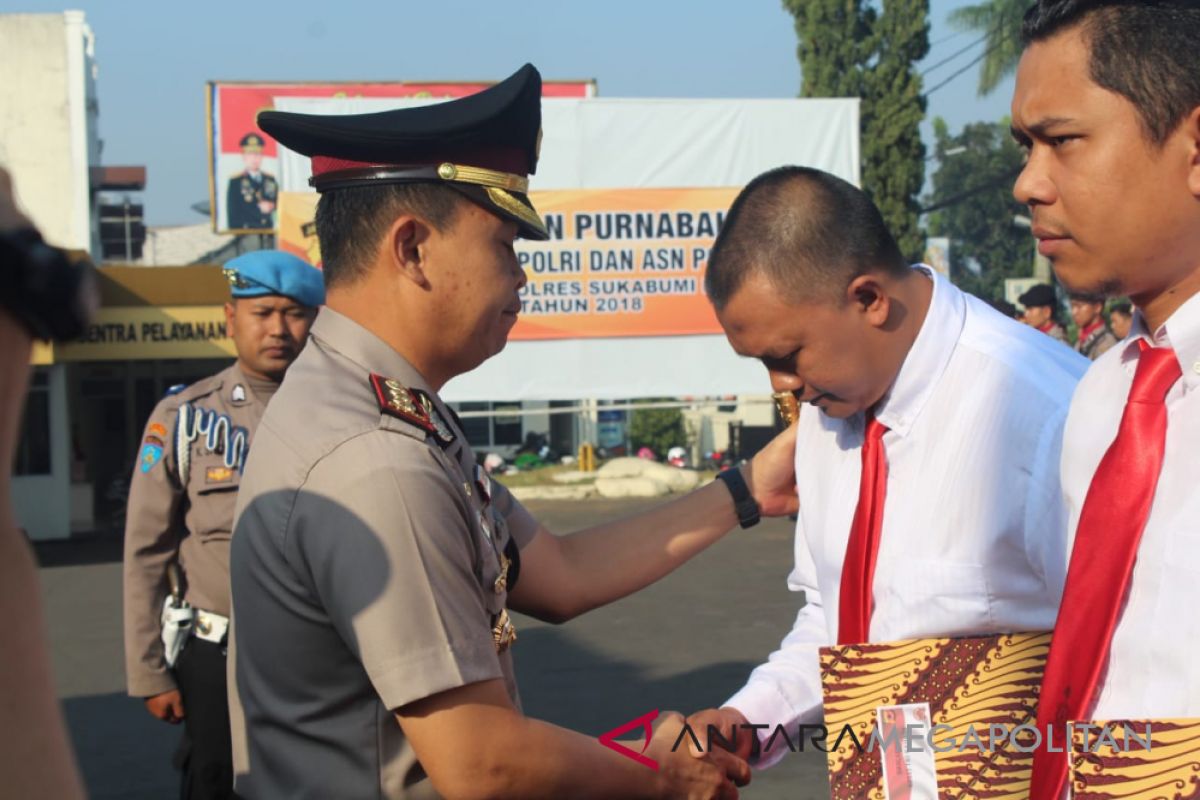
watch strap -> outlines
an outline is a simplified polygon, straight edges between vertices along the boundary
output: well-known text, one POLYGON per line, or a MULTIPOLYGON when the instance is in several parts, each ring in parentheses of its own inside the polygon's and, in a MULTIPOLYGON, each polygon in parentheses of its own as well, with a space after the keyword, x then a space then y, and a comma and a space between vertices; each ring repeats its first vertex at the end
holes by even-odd
POLYGON ((757 502, 751 494, 739 468, 734 467, 723 471, 717 474, 716 478, 726 485, 734 501, 736 515, 742 528, 749 528, 759 523, 761 519, 761 510, 757 502))

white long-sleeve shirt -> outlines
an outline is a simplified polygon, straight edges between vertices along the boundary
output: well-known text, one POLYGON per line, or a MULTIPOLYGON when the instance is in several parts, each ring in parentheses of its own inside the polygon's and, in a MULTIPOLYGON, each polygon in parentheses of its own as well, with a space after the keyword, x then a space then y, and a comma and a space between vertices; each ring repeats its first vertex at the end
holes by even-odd
POLYGON ((1096 360, 1079 385, 1067 419, 1062 458, 1062 486, 1069 514, 1070 541, 1073 545, 1082 506, 1098 464, 1116 436, 1137 365, 1138 340, 1146 339, 1155 346, 1171 346, 1180 362, 1182 376, 1166 395, 1167 419, 1166 448, 1156 491, 1139 547, 1128 594, 1112 640, 1106 674, 1102 677, 1090 718, 1097 720, 1200 717, 1200 663, 1196 658, 1200 632, 1200 442, 1200 295, 1195 295, 1183 305, 1151 336, 1139 311, 1129 337, 1096 360))
MULTIPOLYGON (((1004 316, 921 265, 935 288, 923 325, 890 390, 876 408, 876 417, 889 429, 883 438, 888 466, 886 497, 875 576, 870 641, 879 642, 923 637, 1049 630, 1054 623, 1065 577, 1066 514, 1061 495, 1058 470, 1063 428, 1073 389, 1090 362, 1057 341, 1004 316)), ((817 722, 823 716, 818 648, 836 643, 841 573, 860 485, 864 414, 840 420, 810 408, 801 412, 796 449, 796 474, 800 505, 795 540, 795 566, 788 578, 789 589, 805 593, 806 602, 780 646, 728 702, 755 724, 786 727, 817 722)), ((787 750, 784 744, 759 758, 759 767, 775 763, 787 750)))

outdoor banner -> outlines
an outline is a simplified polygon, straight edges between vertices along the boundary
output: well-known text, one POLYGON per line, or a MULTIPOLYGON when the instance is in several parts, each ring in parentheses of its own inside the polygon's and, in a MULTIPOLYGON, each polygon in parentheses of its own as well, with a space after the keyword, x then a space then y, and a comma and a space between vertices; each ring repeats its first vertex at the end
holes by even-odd
MULTIPOLYGON (((206 85, 206 115, 208 131, 210 210, 214 232, 261 232, 275 228, 278 185, 278 148, 275 141, 256 127, 257 112, 274 108, 276 97, 343 98, 424 98, 430 100, 454 99, 478 92, 492 84, 488 82, 409 82, 295 83, 221 82, 212 81, 206 85)), ((543 96, 574 98, 595 96, 595 81, 548 81, 543 83, 543 96)))
MULTIPOLYGON (((768 373, 757 360, 739 357, 728 344, 702 291, 709 249, 738 190, 761 172, 786 164, 816 167, 856 184, 860 181, 859 103, 857 99, 766 99, 552 98, 542 101, 542 145, 536 173, 530 176, 530 198, 546 221, 553 238, 545 243, 518 241, 517 252, 530 280, 522 295, 523 311, 503 352, 447 383, 440 393, 450 402, 479 402, 769 394, 768 373)), ((313 218, 317 196, 308 184, 311 160, 281 147, 279 174, 280 201, 278 246, 319 263, 313 218)), ((415 105, 414 99, 279 97, 276 109, 306 113, 367 113, 415 105)))
MULTIPOLYGON (((553 237, 544 242, 517 240, 517 257, 529 279, 522 291, 522 313, 510 336, 511 341, 615 337, 671 336, 722 333, 704 290, 703 281, 711 245, 738 190, 734 188, 561 190, 530 194, 553 237)), ((312 222, 317 194, 284 193, 281 200, 279 247, 319 265, 319 254, 312 222)))

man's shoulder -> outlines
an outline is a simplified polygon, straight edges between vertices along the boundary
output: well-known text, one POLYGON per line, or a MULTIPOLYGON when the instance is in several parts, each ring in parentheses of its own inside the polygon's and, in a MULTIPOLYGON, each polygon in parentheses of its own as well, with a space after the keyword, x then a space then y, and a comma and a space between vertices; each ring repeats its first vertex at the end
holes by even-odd
POLYGON ((311 340, 289 371, 286 379, 265 411, 261 427, 272 432, 273 446, 285 447, 305 464, 314 466, 340 448, 356 450, 376 441, 388 442, 382 453, 435 446, 437 431, 431 424, 422 424, 420 417, 424 410, 415 403, 400 415, 388 413, 381 406, 394 390, 384 385, 384 401, 379 396, 381 376, 375 376, 334 351, 327 350, 318 342, 311 340))
POLYGON ((990 366, 999 379, 1039 390, 1061 402, 1067 402, 1076 385, 1088 367, 1088 360, 1061 342, 1024 324, 1008 318, 976 299, 971 298, 959 345, 990 366))
POLYGON ((227 379, 231 367, 189 384, 171 386, 155 407, 155 415, 175 413, 183 403, 193 403, 202 401, 217 394, 227 379))

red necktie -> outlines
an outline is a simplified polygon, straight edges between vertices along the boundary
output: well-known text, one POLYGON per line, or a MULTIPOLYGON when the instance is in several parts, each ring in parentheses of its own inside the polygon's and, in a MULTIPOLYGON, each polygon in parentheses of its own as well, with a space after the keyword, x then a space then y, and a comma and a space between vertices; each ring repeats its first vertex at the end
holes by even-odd
POLYGON ((1086 715, 1108 657, 1109 648, 1134 565, 1138 546, 1150 511, 1163 461, 1167 423, 1165 395, 1182 374, 1177 358, 1171 348, 1152 348, 1142 339, 1138 365, 1117 434, 1094 474, 1081 512, 1061 604, 1046 665, 1037 714, 1038 729, 1050 735, 1051 727, 1056 750, 1068 751, 1050 753, 1044 745, 1035 751, 1030 796, 1033 800, 1059 800, 1067 779, 1069 749, 1066 722, 1080 720, 1086 715))
POLYGON ((872 415, 868 415, 862 451, 862 467, 859 498, 852 524, 843 567, 840 586, 838 644, 854 644, 867 642, 873 606, 873 580, 880 539, 888 473, 885 449, 881 437, 889 430, 872 415))

